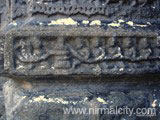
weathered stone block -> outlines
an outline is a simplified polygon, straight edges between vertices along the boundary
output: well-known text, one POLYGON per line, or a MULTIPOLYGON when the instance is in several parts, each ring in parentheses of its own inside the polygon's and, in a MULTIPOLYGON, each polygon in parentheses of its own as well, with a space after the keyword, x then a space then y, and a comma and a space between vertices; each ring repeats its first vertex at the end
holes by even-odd
POLYGON ((146 76, 148 77, 141 77, 132 79, 124 77, 125 78, 95 78, 83 78, 83 80, 79 80, 79 78, 55 78, 54 81, 52 80, 41 79, 37 80, 12 80, 7 82, 4 87, 5 100, 7 115, 8 120, 47 120, 83 120, 117 120, 121 120, 125 119, 134 120, 140 119, 141 120, 150 120, 159 119, 159 104, 160 100, 159 93, 159 85, 156 84, 160 82, 158 82, 156 77, 146 76), (138 108, 151 108, 157 111, 149 114, 110 114, 106 112, 106 108, 111 108, 116 110, 116 108, 125 108, 125 107, 137 109, 138 108), (69 114, 65 114, 67 108, 71 109, 82 108, 87 110, 82 114, 77 114, 69 112, 69 114), (102 108, 97 112, 93 111, 94 108, 102 108), (93 109, 92 110, 89 115, 89 109, 93 109), (124 82, 118 82, 120 81, 126 81, 124 82))
MULTIPOLYGON (((154 73, 160 73, 160 13, 160 0, 5 0, 0 0, 0 64, 0 76, 4 75, 12 79, 4 85, 5 104, 7 120, 83 120, 123 120, 127 119, 132 120, 159 120, 159 104, 160 100, 159 95, 159 76, 154 73), (133 114, 129 116, 125 114, 117 115, 108 115, 104 109, 109 107, 116 108, 120 108, 125 106, 136 109, 139 108, 151 108, 156 109, 157 115, 152 116, 144 114, 133 114), (63 108, 102 108, 101 114, 64 114, 63 108), (152 75, 146 77, 147 74, 152 75), (111 74, 112 78, 108 78, 111 74), (123 75, 130 75, 130 77, 126 76, 123 75)), ((0 105, 1 110, 3 115, 3 105, 0 105)))

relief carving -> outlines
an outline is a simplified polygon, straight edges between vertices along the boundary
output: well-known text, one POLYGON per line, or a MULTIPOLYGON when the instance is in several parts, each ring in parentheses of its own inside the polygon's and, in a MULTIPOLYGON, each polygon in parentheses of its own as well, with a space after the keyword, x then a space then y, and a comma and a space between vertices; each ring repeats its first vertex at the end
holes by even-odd
POLYGON ((147 67, 149 70, 152 65, 153 68, 157 67, 156 64, 153 66, 151 61, 156 61, 154 62, 159 64, 159 56, 155 56, 155 54, 160 54, 160 47, 155 47, 157 44, 157 38, 149 37, 138 37, 122 36, 124 37, 119 36, 113 37, 115 36, 97 37, 53 37, 55 36, 49 37, 24 37, 14 38, 15 44, 14 51, 14 56, 15 70, 20 71, 26 71, 30 70, 34 72, 37 71, 41 71, 43 75, 43 70, 48 71, 48 74, 56 74, 58 70, 63 71, 69 74, 79 74, 79 69, 81 72, 90 69, 93 73, 98 70, 99 74, 109 74, 118 71, 117 73, 132 73, 137 70, 145 71, 147 67))
MULTIPOLYGON (((15 19, 20 17, 23 18, 27 16, 27 13, 30 17, 30 15, 34 16, 36 14, 40 14, 50 16, 58 14, 67 15, 75 15, 79 14, 84 15, 88 17, 91 17, 92 15, 111 16, 109 15, 120 14, 120 12, 123 17, 127 12, 131 11, 130 15, 134 14, 134 7, 139 7, 139 9, 141 9, 145 8, 146 5, 152 4, 156 1, 154 0, 12 0, 14 1, 8 0, 9 1, 8 4, 11 3, 12 3, 12 11, 11 9, 12 14, 12 18, 15 19), (119 7, 119 6, 123 6, 124 7, 119 7)), ((147 6, 148 12, 153 12, 149 10, 147 6)))
POLYGON ((20 17, 25 17, 27 14, 27 1, 29 0, 7 0, 8 8, 10 11, 12 18, 13 19, 20 17))

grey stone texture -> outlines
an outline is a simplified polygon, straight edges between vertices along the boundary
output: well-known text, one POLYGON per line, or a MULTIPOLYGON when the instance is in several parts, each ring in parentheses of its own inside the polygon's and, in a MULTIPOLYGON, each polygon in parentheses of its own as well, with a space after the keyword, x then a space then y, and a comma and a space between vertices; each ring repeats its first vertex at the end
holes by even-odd
POLYGON ((5 73, 10 76, 37 77, 47 76, 51 77, 59 75, 92 75, 90 76, 109 75, 136 74, 155 73, 159 73, 160 69, 159 66, 160 45, 159 13, 160 0, 154 0, 153 1, 147 0, 94 0, 83 1, 77 0, 50 1, 40 0, 7 0, 6 4, 3 5, 7 12, 1 13, 9 17, 3 18, 1 19, 9 22, 2 30, 1 34, 4 45, 0 46, 5 48, 0 61, 2 67, 1 70, 3 74, 5 73))
POLYGON ((160 55, 160 0, 0 0, 0 76, 8 78, 2 78, 0 82, 0 119, 5 119, 5 111, 6 111, 6 120, 156 120, 160 119, 158 113, 160 100, 159 91, 160 55), (69 108, 73 107, 82 108, 92 108, 96 107, 101 108, 111 107, 116 108, 124 107, 125 106, 132 108, 155 108, 157 112, 156 116, 129 115, 105 115, 102 110, 102 114, 82 115, 64 114, 63 108, 69 108), (1 87, 6 80, 4 87, 5 110, 3 98, 1 94, 1 87))
POLYGON ((2 77, 0 77, 0 120, 6 120, 6 116, 5 105, 4 100, 3 87, 4 83, 9 79, 2 77))

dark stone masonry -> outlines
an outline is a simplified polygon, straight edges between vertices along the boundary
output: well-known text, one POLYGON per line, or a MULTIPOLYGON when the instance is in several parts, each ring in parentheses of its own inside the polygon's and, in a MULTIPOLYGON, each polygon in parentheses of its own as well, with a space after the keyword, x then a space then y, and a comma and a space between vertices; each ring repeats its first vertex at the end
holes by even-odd
POLYGON ((160 38, 160 0, 0 0, 0 91, 0 120, 160 120, 160 38))

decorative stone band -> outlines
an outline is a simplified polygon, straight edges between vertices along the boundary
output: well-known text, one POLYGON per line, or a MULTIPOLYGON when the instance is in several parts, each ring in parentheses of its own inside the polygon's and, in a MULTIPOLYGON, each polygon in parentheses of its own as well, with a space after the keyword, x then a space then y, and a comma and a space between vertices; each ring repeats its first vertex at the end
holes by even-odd
POLYGON ((88 6, 80 5, 73 5, 75 6, 69 5, 58 6, 55 4, 54 6, 54 4, 51 6, 50 6, 46 4, 45 4, 33 3, 35 4, 31 4, 29 9, 32 14, 39 13, 45 14, 48 15, 52 15, 58 13, 64 14, 67 15, 72 15, 80 13, 81 14, 86 14, 88 16, 93 15, 97 13, 98 14, 105 15, 105 10, 106 10, 104 6, 96 7, 92 5, 88 6))
POLYGON ((37 17, 38 14, 42 16, 48 15, 49 17, 59 15, 64 15, 65 17, 69 15, 71 15, 75 17, 80 19, 82 17, 78 16, 80 15, 84 17, 93 17, 97 16, 102 19, 108 19, 123 18, 144 19, 148 20, 148 18, 152 19, 156 19, 160 18, 159 13, 159 0, 11 0, 13 1, 7 0, 8 2, 8 6, 11 6, 12 10, 8 8, 11 14, 12 18, 12 20, 17 20, 15 19, 20 18, 25 19, 35 15, 37 17))
POLYGON ((9 74, 19 76, 35 76, 33 77, 42 76, 71 75, 101 75, 130 74, 155 73, 160 71, 160 38, 156 32, 146 31, 126 31, 121 29, 120 31, 111 29, 109 30, 104 30, 98 27, 93 28, 75 27, 70 27, 66 28, 61 26, 60 27, 56 27, 46 28, 41 28, 20 29, 13 30, 7 34, 6 42, 5 47, 5 69, 9 74))
POLYGON ((40 1, 36 0, 31 0, 29 3, 29 9, 32 14, 37 13, 45 14, 47 15, 51 15, 59 13, 67 15, 82 14, 89 16, 97 14, 102 15, 108 15, 110 11, 115 12, 117 11, 112 10, 113 7, 117 7, 117 5, 123 5, 123 8, 127 7, 133 7, 137 5, 138 6, 142 7, 147 4, 151 4, 156 0, 140 0, 142 1, 136 0, 131 0, 133 1, 125 0, 84 0, 86 1, 80 0, 64 0, 59 1, 49 0, 42 0, 40 1), (124 6, 125 4, 125 7, 124 6))

